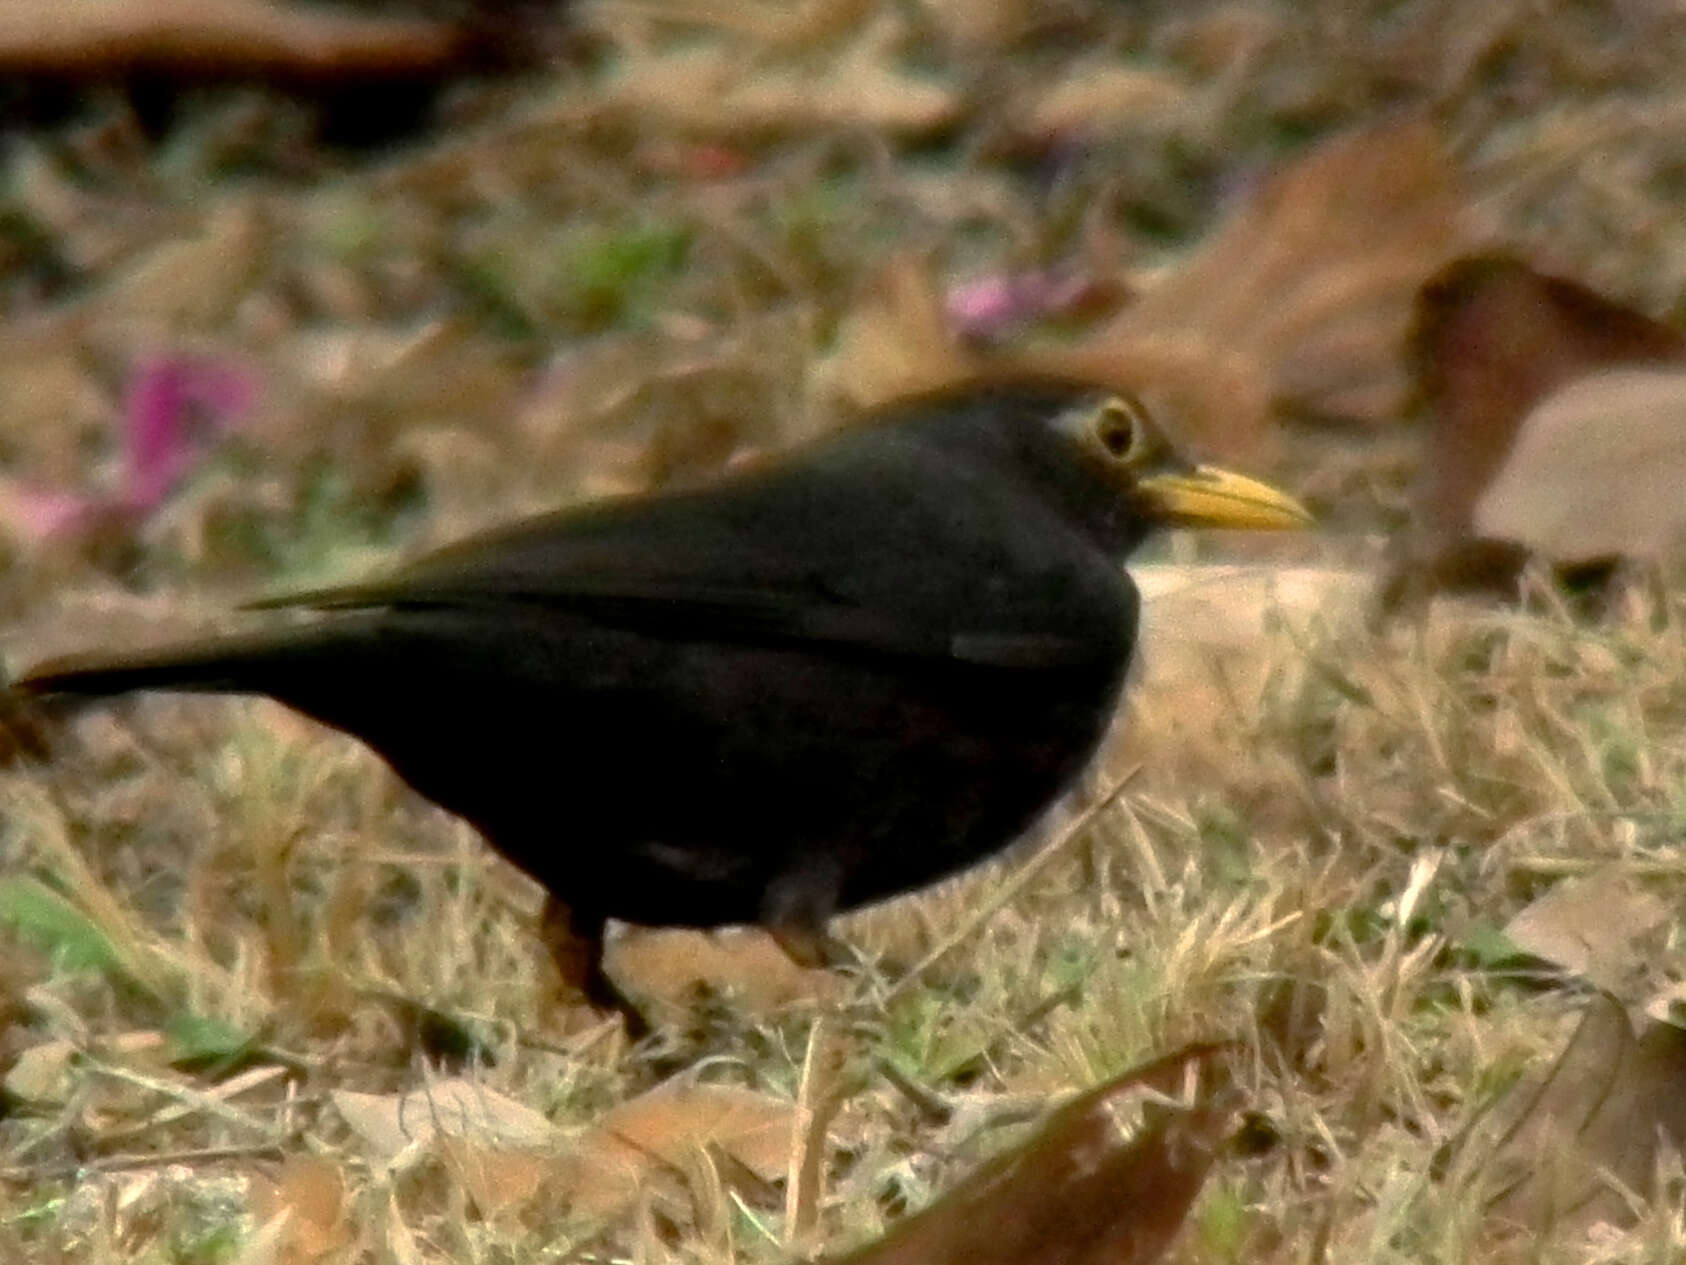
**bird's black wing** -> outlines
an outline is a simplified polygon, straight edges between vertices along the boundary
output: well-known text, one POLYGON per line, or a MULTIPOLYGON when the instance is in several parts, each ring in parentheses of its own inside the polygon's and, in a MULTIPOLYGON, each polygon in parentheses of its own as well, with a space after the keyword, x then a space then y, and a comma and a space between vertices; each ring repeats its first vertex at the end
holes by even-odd
POLYGON ((599 503, 476 537, 423 558, 385 581, 298 594, 257 604, 334 610, 532 604, 552 606, 661 635, 707 639, 792 641, 848 650, 1021 667, 1064 666, 1117 655, 1133 621, 1133 592, 1122 572, 1009 473, 960 453, 936 451, 916 439, 879 431, 869 443, 835 444, 796 464, 738 477, 706 489, 599 503))

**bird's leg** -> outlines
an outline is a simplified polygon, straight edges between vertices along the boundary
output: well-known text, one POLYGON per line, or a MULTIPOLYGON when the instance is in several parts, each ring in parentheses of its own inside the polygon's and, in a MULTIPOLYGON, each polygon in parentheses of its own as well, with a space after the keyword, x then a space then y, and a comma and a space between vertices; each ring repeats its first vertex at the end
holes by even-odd
POLYGON ((764 928, 787 957, 798 966, 809 969, 824 968, 839 968, 853 964, 855 959, 847 945, 821 927, 790 923, 766 925, 764 928))
POLYGON ((792 871, 774 880, 764 894, 760 924, 792 961, 803 968, 840 967, 851 964, 854 959, 847 946, 828 933, 824 925, 837 906, 837 877, 833 866, 821 863, 792 871))
POLYGON ((565 985, 583 995, 588 1004, 599 1010, 617 1012, 622 1016, 629 1038, 637 1039, 647 1034, 651 1028, 643 1014, 606 973, 603 963, 606 916, 572 907, 553 895, 547 894, 540 920, 540 932, 565 985))

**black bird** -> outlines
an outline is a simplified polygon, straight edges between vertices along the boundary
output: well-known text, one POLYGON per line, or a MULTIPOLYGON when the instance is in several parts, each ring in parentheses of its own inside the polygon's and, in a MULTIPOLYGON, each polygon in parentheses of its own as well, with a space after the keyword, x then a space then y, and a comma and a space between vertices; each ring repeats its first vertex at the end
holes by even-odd
POLYGON ((1007 846, 1077 777, 1109 726, 1134 644, 1139 596, 1119 564, 1158 525, 1294 528, 1310 520, 1294 500, 1254 480, 1180 460, 1135 398, 1074 383, 1033 380, 980 383, 901 401, 856 426, 704 488, 611 500, 542 517, 443 548, 382 581, 255 604, 312 608, 319 616, 285 626, 136 653, 78 655, 42 663, 17 684, 31 694, 103 695, 145 689, 263 694, 365 741, 419 793, 464 818, 551 894, 544 919, 557 962, 593 1003, 635 1013, 600 965, 605 919, 676 925, 760 924, 805 965, 825 959, 829 915, 937 881, 1007 846))

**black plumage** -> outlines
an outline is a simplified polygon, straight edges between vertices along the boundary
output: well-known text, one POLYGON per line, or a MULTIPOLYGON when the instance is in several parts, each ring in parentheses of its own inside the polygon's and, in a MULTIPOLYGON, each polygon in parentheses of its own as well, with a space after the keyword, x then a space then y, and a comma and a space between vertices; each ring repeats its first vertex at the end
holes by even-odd
POLYGON ((553 949, 595 1002, 625 1005, 599 964, 604 919, 697 926, 757 922, 803 961, 819 958, 830 914, 922 886, 1004 848, 1075 779, 1108 728, 1134 643, 1138 598, 1120 563, 1158 524, 1286 527, 1305 520, 1296 504, 1264 485, 1180 461, 1135 399, 1078 385, 1040 381, 975 385, 893 404, 869 421, 706 488, 608 501, 539 518, 441 550, 380 582, 259 604, 309 607, 320 613, 280 627, 129 655, 87 654, 41 664, 18 684, 29 693, 102 694, 154 689, 265 694, 365 741, 420 793, 471 822, 494 847, 547 888, 553 949))

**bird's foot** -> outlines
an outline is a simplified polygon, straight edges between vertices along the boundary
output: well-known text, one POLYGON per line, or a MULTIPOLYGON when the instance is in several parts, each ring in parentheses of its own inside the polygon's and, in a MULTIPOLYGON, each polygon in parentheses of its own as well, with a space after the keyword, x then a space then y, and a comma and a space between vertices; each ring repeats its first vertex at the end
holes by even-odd
POLYGON ((857 958, 846 944, 828 933, 823 927, 805 923, 776 923, 763 927, 790 960, 799 966, 808 969, 838 969, 854 965, 857 958))
POLYGON ((652 1030, 651 1024, 642 1011, 608 976, 599 963, 579 985, 587 1003, 600 1012, 620 1014, 628 1040, 636 1042, 649 1035, 652 1030))
POLYGON ((603 965, 605 917, 586 914, 572 908, 553 895, 548 895, 540 920, 540 933, 567 991, 582 998, 597 1011, 620 1014, 629 1040, 639 1040, 652 1030, 647 1018, 606 973, 603 965))
POLYGON ((839 872, 836 857, 811 856, 770 883, 763 897, 760 924, 795 965, 809 969, 847 967, 856 961, 848 947, 828 933, 825 925, 838 906, 839 872))

